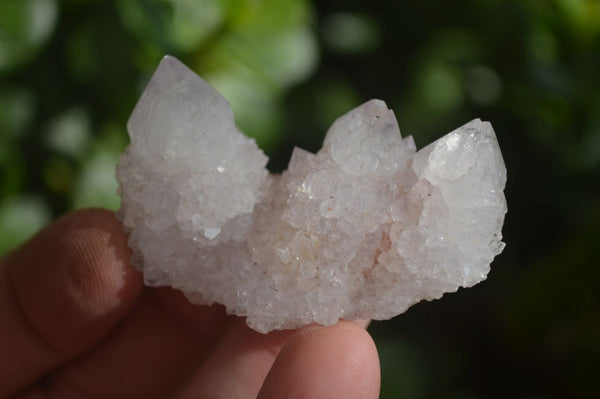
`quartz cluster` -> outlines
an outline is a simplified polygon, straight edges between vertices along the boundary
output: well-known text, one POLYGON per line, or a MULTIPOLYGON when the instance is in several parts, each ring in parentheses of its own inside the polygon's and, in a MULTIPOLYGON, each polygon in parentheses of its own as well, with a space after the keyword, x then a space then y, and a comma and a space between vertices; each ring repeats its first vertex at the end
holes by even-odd
POLYGON ((121 158, 117 170, 122 205, 118 215, 129 235, 129 244, 134 254, 131 262, 143 272, 146 285, 173 287, 182 291, 194 304, 222 303, 229 313, 246 317, 249 326, 260 332, 299 327, 314 322, 329 325, 340 319, 388 319, 403 312, 415 302, 439 298, 445 293, 473 285, 485 279, 494 257, 502 251, 501 230, 507 208, 503 192, 507 174, 492 125, 477 119, 452 132, 417 152, 412 137, 402 138, 393 112, 381 100, 371 100, 339 118, 328 131, 322 149, 316 154, 295 148, 287 172, 271 176, 266 169, 267 158, 252 139, 245 137, 235 126, 232 111, 224 98, 177 59, 167 56, 162 60, 127 123, 131 141, 121 158))

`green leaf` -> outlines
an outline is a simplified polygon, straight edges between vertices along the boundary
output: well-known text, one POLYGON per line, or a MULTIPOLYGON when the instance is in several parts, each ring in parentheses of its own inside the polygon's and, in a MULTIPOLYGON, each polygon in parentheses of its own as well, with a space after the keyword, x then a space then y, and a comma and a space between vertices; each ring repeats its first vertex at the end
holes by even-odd
POLYGON ((50 36, 55 26, 57 18, 57 6, 55 0, 21 0, 17 1, 0 1, 0 72, 18 65, 22 65, 35 56, 41 46, 50 36))

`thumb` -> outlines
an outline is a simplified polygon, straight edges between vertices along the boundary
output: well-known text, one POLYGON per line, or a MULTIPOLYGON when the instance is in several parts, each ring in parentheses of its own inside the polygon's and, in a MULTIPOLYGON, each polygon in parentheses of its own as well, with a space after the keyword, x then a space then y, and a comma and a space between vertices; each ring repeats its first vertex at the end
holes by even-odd
POLYGON ((0 261, 0 355, 0 397, 16 392, 55 368, 87 351, 104 338, 137 301, 142 287, 141 277, 129 264, 130 251, 127 246, 127 238, 114 214, 106 210, 92 209, 73 212, 63 217, 42 231, 29 242, 0 261))

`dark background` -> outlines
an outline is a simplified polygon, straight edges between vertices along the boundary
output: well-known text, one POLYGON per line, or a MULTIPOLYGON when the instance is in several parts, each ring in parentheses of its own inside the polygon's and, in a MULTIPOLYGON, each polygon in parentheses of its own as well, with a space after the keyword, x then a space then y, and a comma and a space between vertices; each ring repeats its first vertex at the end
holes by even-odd
POLYGON ((390 321, 374 322, 371 327, 382 359, 382 398, 569 398, 597 396, 600 367, 600 41, 600 3, 596 0, 438 0, 404 1, 186 0, 177 1, 26 0, 0 3, 0 253, 13 248, 59 214, 84 206, 119 207, 114 171, 119 154, 127 143, 126 120, 152 71, 164 53, 177 56, 213 84, 231 102, 239 128, 256 139, 271 158, 270 169, 283 170, 294 145, 314 151, 319 148, 325 132, 336 117, 370 98, 383 98, 396 113, 403 135, 413 135, 419 147, 476 117, 493 122, 509 172, 506 193, 509 209, 503 232, 507 247, 495 261, 487 282, 430 303, 422 303, 390 321))

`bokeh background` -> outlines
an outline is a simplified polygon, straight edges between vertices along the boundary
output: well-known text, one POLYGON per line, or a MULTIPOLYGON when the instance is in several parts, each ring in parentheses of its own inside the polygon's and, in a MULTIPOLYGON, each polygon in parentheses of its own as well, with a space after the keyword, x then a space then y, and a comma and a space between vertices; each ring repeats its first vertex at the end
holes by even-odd
POLYGON ((239 127, 255 139, 271 158, 270 169, 283 170, 294 145, 314 151, 319 148, 325 132, 336 117, 370 98, 382 98, 395 110, 403 135, 413 135, 419 147, 475 117, 493 121, 508 169, 507 197, 509 206, 504 232, 507 248, 495 261, 487 282, 430 303, 421 303, 391 321, 373 323, 371 329, 382 358, 382 398, 564 398, 597 397, 600 367, 600 2, 596 0, 389 0, 385 1, 231 0, 7 0, 0 3, 0 253, 10 250, 57 216, 72 209, 90 206, 118 209, 114 171, 119 155, 128 142, 125 122, 152 71, 165 53, 175 55, 203 76, 231 102, 239 127))

